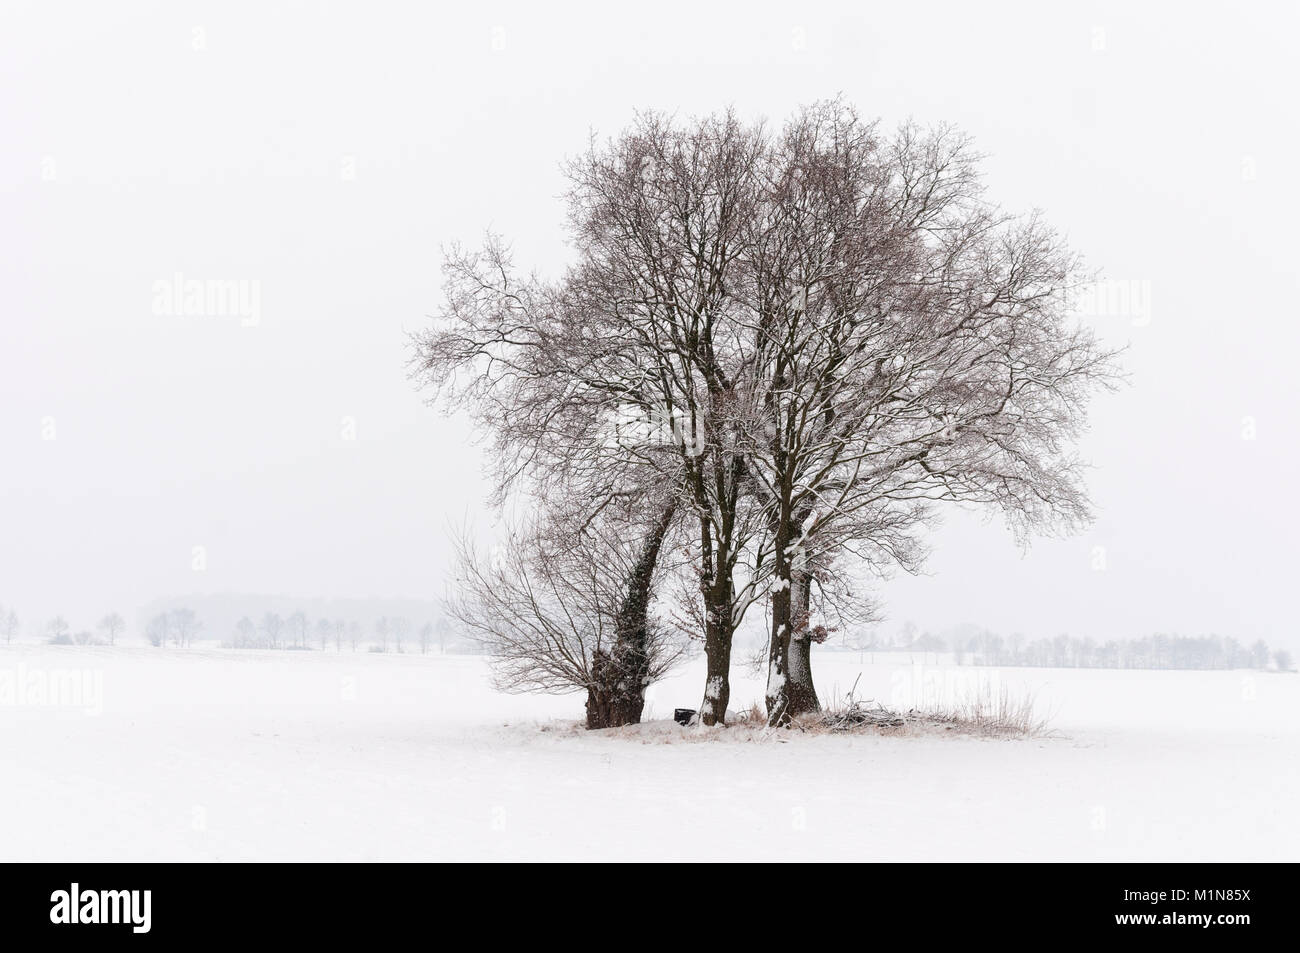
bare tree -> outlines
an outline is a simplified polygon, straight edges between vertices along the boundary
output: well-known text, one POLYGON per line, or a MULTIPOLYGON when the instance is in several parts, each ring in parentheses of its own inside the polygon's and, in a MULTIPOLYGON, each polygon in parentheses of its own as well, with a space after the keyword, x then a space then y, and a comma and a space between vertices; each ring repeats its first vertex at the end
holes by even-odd
POLYGON ((235 643, 236 647, 243 648, 251 647, 255 644, 256 636, 256 626, 249 617, 245 616, 240 618, 236 624, 236 630, 235 643))
POLYGON ((353 620, 348 623, 347 627, 348 639, 352 653, 356 651, 362 634, 362 626, 358 621, 353 620))
POLYGON ((333 625, 329 620, 322 617, 317 622, 315 626, 321 652, 327 649, 329 638, 333 630, 333 625))
POLYGON ((668 489, 696 569, 686 616, 702 635, 708 662, 701 720, 708 725, 726 718, 732 634, 753 602, 771 597, 768 704, 774 724, 818 705, 811 677, 813 598, 823 609, 852 574, 849 559, 877 573, 917 568, 924 553, 917 536, 938 503, 952 501, 999 506, 1017 531, 1076 526, 1089 516, 1076 460, 1068 452, 1090 390, 1111 380, 1110 356, 1066 319, 1065 299, 1078 270, 1075 258, 1036 218, 1014 219, 984 201, 966 140, 946 129, 925 132, 909 127, 888 138, 836 101, 805 110, 778 135, 724 113, 679 126, 650 114, 606 146, 594 145, 568 165, 570 238, 578 260, 557 283, 516 275, 508 248, 492 237, 478 254, 452 249, 443 264, 447 301, 436 329, 416 339, 416 373, 453 407, 466 407, 496 436, 497 498, 522 485, 537 496, 557 494, 595 514, 613 499, 650 501, 649 486, 668 489), (655 440, 620 427, 628 418, 659 433, 655 440))
POLYGON ((923 131, 907 125, 890 138, 838 101, 804 109, 773 142, 762 161, 763 190, 737 283, 748 306, 738 310, 753 333, 752 363, 761 414, 749 438, 751 473, 771 515, 773 586, 768 705, 773 724, 817 706, 809 662, 809 575, 818 568, 813 550, 836 552, 854 544, 871 547, 871 563, 914 569, 921 554, 911 535, 939 500, 999 505, 1015 530, 1076 527, 1088 518, 1087 500, 1069 444, 1082 425, 1088 392, 1113 380, 1112 356, 1068 319, 1069 291, 1078 280, 1076 259, 1037 218, 1015 219, 984 200, 967 140, 946 128, 923 131))
POLYGON ((284 621, 281 616, 273 612, 265 612, 261 620, 260 627, 266 647, 273 649, 279 648, 281 633, 284 627, 284 621))
POLYGON ((434 629, 432 623, 427 622, 419 629, 419 642, 421 654, 427 654, 434 634, 434 629))
POLYGON ((392 625, 388 617, 380 617, 376 622, 375 627, 375 631, 378 642, 378 648, 380 652, 387 652, 388 648, 389 637, 392 627, 392 625))
POLYGON ((171 621, 168 613, 159 613, 152 617, 146 625, 145 630, 145 637, 153 645, 161 649, 165 648, 172 631, 171 621))
POLYGON ((650 614, 648 604, 658 553, 647 553, 647 538, 657 550, 671 519, 667 515, 640 537, 628 537, 623 522, 596 521, 575 531, 536 522, 511 535, 488 562, 481 559, 466 536, 461 535, 454 590, 447 603, 448 613, 491 652, 495 683, 501 691, 561 693, 586 690, 587 728, 594 729, 637 723, 643 712, 645 687, 658 678, 682 655, 682 641, 650 614), (627 604, 629 597, 643 600, 633 611, 627 604), (641 620, 634 632, 627 625, 634 616, 641 620))
POLYGON ((289 617, 286 623, 288 631, 293 640, 293 647, 307 648, 308 626, 308 620, 303 610, 298 610, 289 617))
POLYGON ((394 639, 395 651, 399 653, 403 653, 403 640, 410 628, 410 621, 404 617, 394 617, 390 623, 390 628, 394 639))
POLYGON ((447 636, 450 631, 450 624, 446 618, 440 618, 436 626, 440 654, 446 654, 446 640, 447 636))
POLYGON ((1268 664, 1270 652, 1265 640, 1259 639, 1250 647, 1249 654, 1250 663, 1253 668, 1260 669, 1266 668, 1268 664))
POLYGON ((110 612, 101 619, 98 624, 99 629, 104 633, 110 646, 114 645, 117 636, 123 631, 124 625, 124 621, 121 615, 116 612, 110 612))
POLYGON ((346 629, 346 624, 344 620, 340 618, 336 618, 331 625, 335 640, 336 652, 341 653, 343 637, 346 629))
POLYGON ((59 615, 51 619, 46 626, 46 632, 49 642, 56 644, 71 643, 70 626, 66 619, 63 616, 59 615))
POLYGON ((192 645, 193 637, 202 629, 202 623, 198 619, 194 611, 188 608, 178 608, 170 613, 171 632, 178 647, 184 647, 192 645))
POLYGON ((14 610, 11 608, 6 612, 0 611, 0 632, 3 632, 6 644, 11 643, 13 637, 17 632, 19 628, 19 620, 14 610))
MULTIPOLYGON (((751 178, 761 133, 728 115, 704 119, 685 132, 652 115, 605 148, 594 146, 568 166, 570 231, 579 262, 554 286, 514 275, 508 251, 493 238, 479 255, 453 249, 443 264, 447 299, 440 328, 417 339, 417 370, 438 392, 471 409, 497 436, 500 487, 507 488, 520 476, 586 501, 595 513, 610 499, 645 498, 649 487, 671 489, 676 515, 693 525, 690 539, 707 662, 702 721, 723 721, 728 701, 732 635, 758 594, 755 583, 763 557, 761 523, 751 517, 742 456, 737 451, 737 418, 749 411, 738 383, 743 360, 724 318, 732 299, 727 284, 745 222, 753 212, 751 178), (630 438, 618 426, 629 419, 634 425, 630 438)), ((657 523, 662 510, 645 513, 644 522, 657 523)))

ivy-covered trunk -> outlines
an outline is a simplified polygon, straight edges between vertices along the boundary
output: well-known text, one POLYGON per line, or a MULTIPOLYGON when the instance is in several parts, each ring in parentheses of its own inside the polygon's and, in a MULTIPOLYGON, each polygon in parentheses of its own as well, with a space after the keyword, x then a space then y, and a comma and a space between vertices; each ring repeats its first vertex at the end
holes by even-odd
POLYGON ((659 553, 675 512, 675 504, 669 503, 647 535, 628 579, 627 592, 615 622, 615 638, 612 650, 597 649, 593 661, 587 703, 587 729, 597 729, 639 723, 643 714, 645 694, 650 675, 648 606, 652 597, 652 583, 659 553))

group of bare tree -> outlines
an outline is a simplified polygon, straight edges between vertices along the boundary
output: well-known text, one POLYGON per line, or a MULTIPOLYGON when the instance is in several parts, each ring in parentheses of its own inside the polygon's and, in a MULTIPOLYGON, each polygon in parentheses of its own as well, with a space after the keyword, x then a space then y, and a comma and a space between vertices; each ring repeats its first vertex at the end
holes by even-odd
MULTIPOLYGON (((313 630, 305 613, 300 609, 286 618, 268 611, 257 624, 246 616, 239 619, 227 645, 236 648, 311 649, 313 630)), ((158 613, 150 618, 143 630, 144 638, 155 647, 190 647, 204 625, 192 609, 182 607, 158 613)), ((88 630, 75 631, 64 616, 58 614, 43 626, 43 637, 51 644, 83 645, 98 644, 113 646, 125 630, 125 620, 118 612, 110 612, 101 618, 96 627, 98 635, 88 630)), ((366 640, 367 634, 360 622, 321 617, 314 624, 314 642, 323 652, 332 645, 339 653, 347 646, 353 653, 366 640)), ((375 623, 371 650, 404 652, 409 645, 410 621, 402 617, 382 617, 375 623)), ((416 647, 422 655, 435 649, 445 654, 451 629, 446 619, 440 619, 437 624, 425 622, 416 633, 416 647)), ((10 644, 21 626, 15 610, 0 606, 0 635, 6 644, 10 644)))
MULTIPOLYGON (((226 644, 230 647, 244 649, 252 648, 271 649, 306 650, 312 648, 312 628, 305 612, 297 610, 286 618, 275 612, 265 612, 257 623, 245 615, 235 623, 234 631, 226 644)), ((332 641, 339 652, 346 642, 354 651, 361 637, 360 625, 353 623, 351 627, 342 619, 317 619, 315 638, 321 650, 326 649, 332 641)))
MULTIPOLYGON (((84 629, 75 631, 64 616, 58 615, 49 620, 45 625, 42 633, 46 641, 51 644, 84 645, 99 644, 114 645, 126 626, 123 618, 116 612, 110 612, 100 619, 96 627, 99 634, 84 629)), ((10 644, 21 627, 15 609, 0 607, 0 634, 6 644, 10 644)))
MULTIPOLYGON (((404 617, 392 617, 384 616, 379 618, 375 624, 376 641, 371 645, 371 651, 386 652, 391 650, 400 653, 406 652, 410 645, 411 621, 404 617)), ((447 638, 450 631, 449 625, 445 619, 440 619, 437 625, 431 622, 426 622, 422 624, 415 636, 419 654, 428 654, 436 643, 440 653, 445 653, 447 638)))
POLYGON ((179 648, 192 646, 194 637, 202 630, 203 624, 192 609, 182 607, 154 615, 145 625, 144 635, 150 644, 160 648, 165 648, 169 645, 179 648))
POLYGON ((576 259, 555 281, 515 269, 508 245, 491 235, 480 251, 450 248, 444 262, 445 303, 434 326, 414 338, 414 374, 446 408, 465 410, 493 439, 495 502, 529 511, 487 559, 466 539, 449 611, 496 655, 498 683, 508 690, 586 691, 589 728, 639 721, 646 686, 696 640, 708 662, 699 719, 707 725, 726 720, 734 632, 756 604, 768 615, 766 708, 774 726, 817 708, 810 647, 825 631, 814 619, 867 618, 872 608, 852 580, 922 564, 922 532, 945 502, 993 507, 1024 540, 1032 530, 1070 530, 1089 519, 1088 502, 1072 447, 1091 391, 1114 380, 1113 360, 1069 314, 1072 287, 1082 279, 1077 258, 1037 216, 1012 217, 985 199, 969 141, 949 128, 883 130, 838 100, 804 109, 778 130, 725 113, 684 124, 644 114, 626 132, 567 163, 568 236, 576 259))
MULTIPOLYGON (((405 652, 410 643, 411 622, 403 617, 382 617, 376 620, 372 632, 368 633, 359 621, 340 618, 318 618, 312 627, 305 613, 300 610, 285 618, 274 612, 266 612, 257 623, 246 616, 239 619, 228 645, 235 648, 250 648, 304 650, 317 646, 322 652, 332 648, 341 653, 345 647, 354 653, 365 642, 372 652, 405 652)), ((445 652, 449 627, 443 619, 437 624, 425 622, 416 635, 418 650, 426 655, 436 644, 440 652, 445 652)))

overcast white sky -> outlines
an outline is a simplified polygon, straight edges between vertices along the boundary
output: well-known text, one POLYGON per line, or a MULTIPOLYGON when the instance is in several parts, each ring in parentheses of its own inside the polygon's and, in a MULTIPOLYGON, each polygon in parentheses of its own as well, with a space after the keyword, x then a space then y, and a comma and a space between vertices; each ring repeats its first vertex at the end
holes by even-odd
POLYGON ((883 120, 955 121, 983 148, 991 195, 1013 209, 1039 207, 1108 278, 1150 293, 1150 313, 1093 316, 1108 341, 1129 343, 1130 388, 1097 401, 1086 449, 1099 518, 1089 533, 1019 551, 1001 526, 956 513, 935 537, 930 577, 891 581, 880 592, 891 620, 938 628, 965 621, 1032 635, 1210 632, 1296 644, 1297 384, 1296 7, 1032 3, 979 12, 971 3, 718 4, 518 5, 188 3, 5 3, 0 18, 0 288, 0 601, 34 623, 60 611, 84 628, 112 607, 127 613, 153 597, 195 592, 440 596, 450 524, 485 519, 479 460, 466 425, 427 408, 405 378, 406 338, 439 304, 438 245, 492 228, 514 237, 519 260, 553 272, 565 259, 558 164, 594 131, 613 134, 644 106, 695 114, 733 104, 744 114, 782 119, 799 104, 838 93, 883 120), (154 282, 187 279, 257 282, 261 320, 155 313, 154 282))

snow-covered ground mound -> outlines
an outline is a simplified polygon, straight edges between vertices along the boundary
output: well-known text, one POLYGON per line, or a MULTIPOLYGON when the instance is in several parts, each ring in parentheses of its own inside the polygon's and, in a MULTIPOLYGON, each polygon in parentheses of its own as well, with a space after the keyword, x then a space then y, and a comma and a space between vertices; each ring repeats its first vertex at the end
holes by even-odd
MULTIPOLYGON (((1300 677, 1260 673, 958 668, 907 656, 822 652, 815 660, 819 691, 828 702, 850 691, 896 709, 962 699, 991 689, 1034 699, 1038 714, 1051 715, 1052 736, 1015 739, 922 731, 840 734, 682 728, 671 721, 673 707, 697 707, 704 674, 697 662, 651 690, 645 726, 590 734, 580 729, 581 697, 502 696, 491 689, 484 660, 473 657, 33 646, 0 647, 0 860, 437 860, 441 859, 806 860, 1291 860, 1300 855, 1300 677)), ((731 700, 737 712, 762 697, 761 679, 737 670, 731 700)))

